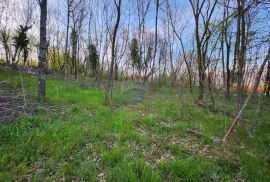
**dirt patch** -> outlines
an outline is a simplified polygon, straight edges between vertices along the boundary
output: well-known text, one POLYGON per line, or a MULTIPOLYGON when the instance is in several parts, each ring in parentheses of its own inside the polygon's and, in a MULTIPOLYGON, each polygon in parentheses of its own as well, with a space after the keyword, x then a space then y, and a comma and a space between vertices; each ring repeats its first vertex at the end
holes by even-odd
POLYGON ((5 81, 1 81, 0 84, 0 92, 7 93, 18 93, 22 90, 22 86, 20 82, 16 83, 8 83, 5 81))
POLYGON ((0 93, 0 124, 9 123, 15 120, 16 118, 29 115, 35 113, 37 109, 36 104, 36 103, 27 102, 28 99, 25 99, 31 97, 28 95, 20 95, 4 93, 0 93))
MULTIPOLYGON (((142 126, 138 125, 137 124, 136 128, 139 135, 143 136, 147 135, 149 138, 149 146, 147 147, 136 145, 134 147, 134 151, 141 151, 143 155, 147 160, 148 164, 154 165, 159 162, 162 161, 166 161, 170 159, 174 159, 176 157, 171 153, 170 149, 167 149, 162 146, 158 145, 161 140, 165 140, 161 143, 168 143, 172 145, 178 145, 186 149, 189 155, 191 155, 195 157, 202 156, 211 161, 215 161, 217 157, 220 157, 219 153, 217 149, 218 147, 207 145, 202 144, 200 137, 197 136, 192 133, 192 134, 188 133, 188 131, 185 137, 168 136, 166 139, 152 133, 148 133, 142 126)), ((163 122, 162 125, 166 125, 163 122)))
POLYGON ((201 142, 202 141, 195 136, 189 134, 182 138, 173 137, 171 140, 171 144, 176 144, 189 150, 194 157, 201 156, 205 157, 206 158, 211 161, 214 161, 220 156, 218 151, 217 148, 218 146, 203 145, 201 142))

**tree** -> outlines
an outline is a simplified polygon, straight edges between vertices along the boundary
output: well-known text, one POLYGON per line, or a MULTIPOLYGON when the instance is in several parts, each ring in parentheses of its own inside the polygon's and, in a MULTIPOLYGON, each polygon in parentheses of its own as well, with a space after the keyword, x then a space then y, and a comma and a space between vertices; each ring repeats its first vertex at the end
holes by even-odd
POLYGON ((10 28, 8 27, 9 21, 10 18, 8 8, 9 10, 11 2, 4 0, 6 1, 1 1, 1 5, 0 9, 1 13, 0 14, 0 19, 3 21, 0 21, 0 40, 3 46, 5 53, 5 54, 6 63, 9 65, 11 64, 11 60, 12 58, 11 51, 10 40, 11 38, 10 33, 10 28))
POLYGON ((66 92, 67 88, 67 78, 68 70, 67 65, 68 67, 67 63, 68 65, 68 44, 69 32, 69 28, 70 18, 71 8, 73 0, 67 0, 67 18, 66 33, 65 48, 64 60, 65 74, 64 89, 66 92))
POLYGON ((209 42, 210 37, 211 39, 212 31, 210 30, 210 26, 211 18, 212 16, 217 3, 217 0, 213 0, 213 4, 211 3, 212 1, 208 1, 204 0, 201 2, 198 0, 189 0, 192 9, 195 22, 195 34, 197 53, 197 63, 199 75, 199 100, 203 100, 204 96, 204 86, 206 75, 205 77, 205 72, 207 68, 208 64, 206 57, 208 50, 209 42), (203 20, 203 23, 202 32, 200 32, 201 29, 200 24, 200 20, 203 20), (202 10, 204 6, 206 8, 206 12, 202 14, 202 10))
POLYGON ((105 100, 105 104, 108 105, 109 101, 109 92, 111 88, 113 73, 114 64, 115 58, 115 45, 117 32, 120 21, 121 13, 121 0, 118 0, 118 2, 117 4, 117 0, 114 0, 114 3, 116 7, 117 11, 117 17, 113 32, 112 39, 112 46, 111 61, 109 75, 107 86, 105 100))
POLYGON ((38 3, 40 7, 40 40, 39 53, 38 72, 38 90, 37 97, 38 101, 43 101, 45 98, 45 93, 46 95, 45 88, 45 77, 46 59, 47 44, 46 37, 46 30, 47 12, 47 0, 37 0, 38 3))
MULTIPOLYGON (((81 4, 82 0, 77 0, 79 1, 73 0, 67 0, 67 19, 66 32, 65 49, 64 65, 65 69, 65 80, 64 89, 66 92, 67 88, 67 84, 68 64, 68 44, 69 34, 70 18, 70 14, 75 12, 74 11, 78 8, 78 6, 81 4)), ((72 59, 75 63, 76 56, 77 44, 77 38, 76 31, 74 28, 74 32, 72 32, 73 37, 72 56, 73 56, 72 59)), ((77 74, 75 74, 76 79, 77 78, 77 74)))
POLYGON ((10 48, 9 44, 10 34, 8 31, 3 29, 3 30, 0 31, 0 39, 3 45, 5 52, 6 58, 6 62, 9 66, 10 64, 10 59, 11 55, 10 48))
MULTIPOLYGON (((154 77, 153 79, 153 74, 155 67, 155 62, 157 50, 157 38, 158 30, 157 28, 158 24, 158 20, 159 4, 159 0, 156 0, 156 7, 155 22, 155 40, 154 47, 153 62, 152 68, 151 73, 152 71, 150 86, 150 95, 152 95, 152 89, 153 81, 154 77)), ((151 103, 151 96, 149 102, 148 107, 148 111, 150 111, 151 103)))
MULTIPOLYGON (((225 97, 226 99, 230 99, 231 78, 230 65, 230 55, 232 44, 232 34, 229 30, 230 23, 228 18, 229 14, 229 6, 230 0, 225 0, 225 3, 223 17, 224 21, 223 25, 223 29, 222 33, 225 35, 222 35, 224 40, 225 40, 226 49, 226 78, 224 78, 225 83, 226 81, 225 87, 226 91, 225 92, 225 97)), ((225 77, 225 72, 224 70, 223 76, 225 77)), ((224 54, 224 50, 223 53, 224 54)), ((222 61, 224 61, 223 59, 222 61)), ((225 57, 224 55, 223 56, 225 57)))
POLYGON ((130 50, 130 54, 131 64, 133 72, 134 75, 135 67, 139 73, 141 73, 142 65, 140 54, 139 52, 138 41, 136 38, 133 38, 131 43, 130 50))
POLYGON ((94 77, 97 77, 98 72, 97 74, 97 72, 99 64, 99 60, 98 62, 99 59, 98 54, 96 48, 97 47, 93 44, 90 44, 88 47, 88 51, 89 53, 88 58, 91 69, 94 77))
POLYGON ((78 75, 79 55, 80 46, 79 45, 79 37, 83 20, 85 16, 84 14, 85 10, 85 5, 86 4, 82 3, 86 1, 81 0, 72 6, 75 6, 71 12, 73 24, 71 32, 71 36, 72 52, 72 69, 74 69, 74 72, 75 78, 78 82, 78 75))
MULTIPOLYGON (((145 40, 147 35, 145 29, 146 17, 149 11, 150 11, 150 7, 152 0, 136 0, 136 11, 138 23, 138 39, 137 39, 139 50, 139 56, 142 62, 146 63, 147 59, 147 48, 145 40)), ((145 75, 143 76, 146 76, 146 70, 150 68, 148 67, 146 68, 145 69, 145 75)), ((141 72, 138 73, 141 74, 141 72)), ((150 66, 149 64, 148 66, 150 66)))
POLYGON ((169 21, 174 33, 178 39, 180 43, 182 51, 184 61, 186 65, 188 73, 189 81, 189 89, 191 94, 192 92, 192 71, 190 62, 188 60, 188 56, 185 49, 184 43, 182 37, 181 33, 185 30, 187 23, 187 21, 183 27, 182 25, 180 32, 178 33, 176 29, 176 20, 173 19, 173 17, 170 6, 169 0, 167 0, 166 7, 167 5, 167 11, 168 21, 169 21))
POLYGON ((33 26, 27 26, 20 25, 18 31, 17 29, 17 33, 13 38, 13 45, 15 48, 15 50, 12 59, 12 64, 13 70, 18 63, 19 61, 19 60, 20 53, 23 49, 25 57, 24 62, 25 62, 27 57, 28 51, 29 47, 28 49, 29 41, 30 41, 27 35, 27 31, 33 26), (16 61, 17 56, 18 54, 18 58, 16 61))

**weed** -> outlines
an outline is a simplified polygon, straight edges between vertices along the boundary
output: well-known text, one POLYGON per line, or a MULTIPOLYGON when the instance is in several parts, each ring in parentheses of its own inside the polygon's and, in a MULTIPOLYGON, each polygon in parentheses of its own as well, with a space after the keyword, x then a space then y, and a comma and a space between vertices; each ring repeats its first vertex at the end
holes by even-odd
MULTIPOLYGON (((237 145, 228 137, 228 146, 220 146, 212 142, 212 137, 223 137, 233 121, 232 117, 219 113, 214 113, 205 108, 201 108, 194 104, 197 96, 198 88, 194 87, 194 95, 188 93, 188 88, 183 88, 181 98, 178 89, 172 89, 165 86, 161 88, 153 84, 153 98, 150 112, 148 112, 148 99, 139 102, 135 99, 140 97, 138 90, 130 89, 119 91, 119 83, 115 81, 112 100, 114 108, 114 114, 104 103, 105 92, 89 87, 83 88, 72 82, 69 84, 66 93, 63 87, 63 80, 49 76, 46 80, 46 102, 53 105, 61 106, 62 110, 50 111, 41 106, 35 114, 19 118, 12 123, 0 126, 0 181, 58 181, 62 180, 71 181, 98 181, 104 179, 108 181, 233 181, 239 180, 254 181, 269 181, 269 164, 267 160, 269 155, 269 109, 270 102, 265 100, 265 105, 260 122, 257 129, 257 135, 253 138, 248 138, 243 131, 239 128, 237 145), (215 158, 211 162, 197 151, 209 144, 216 151, 215 158), (185 131, 193 129, 202 133, 202 137, 191 136, 185 131), (229 145, 231 149, 226 149, 229 145)), ((6 81, 12 91, 21 94, 20 75, 16 72, 0 71, 0 80, 6 81)), ((26 93, 35 96, 37 83, 36 77, 22 73, 26 93)), ((223 108, 227 111, 233 113, 234 109, 234 98, 229 102, 221 98, 216 100, 216 107, 223 108)), ((250 119, 247 125, 250 129, 255 119, 254 110, 257 101, 254 97, 253 105, 247 106, 246 115, 250 119)), ((7 92, 6 88, 0 88, 0 92, 7 92)))

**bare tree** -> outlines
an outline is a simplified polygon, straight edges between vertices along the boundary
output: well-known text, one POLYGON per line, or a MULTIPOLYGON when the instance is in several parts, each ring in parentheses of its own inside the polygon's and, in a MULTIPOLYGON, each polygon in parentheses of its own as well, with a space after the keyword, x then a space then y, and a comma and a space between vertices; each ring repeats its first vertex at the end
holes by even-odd
MULTIPOLYGON (((154 48, 153 59, 152 72, 154 72, 155 66, 155 62, 157 50, 157 41, 158 41, 157 37, 158 31, 157 33, 158 19, 159 4, 159 0, 156 0, 156 7, 155 22, 155 41, 154 48)), ((148 106, 148 111, 150 111, 151 104, 152 98, 151 99, 152 95, 152 90, 153 80, 154 75, 152 74, 151 78, 150 89, 150 98, 148 106)))
POLYGON ((118 27, 120 22, 121 12, 121 0, 114 0, 114 3, 116 7, 117 11, 117 17, 112 37, 112 46, 111 61, 109 75, 107 86, 105 99, 105 103, 108 104, 109 104, 109 92, 111 88, 113 74, 113 70, 115 59, 115 48, 116 38, 118 27))
MULTIPOLYGON (((65 75, 65 80, 64 89, 66 92, 67 88, 67 82, 68 66, 67 68, 68 64, 68 42, 69 34, 70 14, 74 12, 77 9, 81 2, 81 0, 75 1, 77 0, 67 0, 67 20, 66 31, 65 54, 64 59, 65 75)), ((77 41, 76 44, 77 46, 77 41)), ((75 54, 76 56, 76 51, 75 54)), ((75 47, 74 48, 75 50, 75 47)))
MULTIPOLYGON (((225 21, 223 24, 223 33, 222 31, 223 35, 224 33, 222 41, 223 40, 225 40, 226 50, 226 78, 225 78, 224 79, 226 83, 225 88, 226 89, 225 96, 226 99, 230 99, 230 94, 231 82, 230 61, 230 55, 232 44, 232 34, 229 30, 230 23, 228 19, 229 13, 229 6, 230 0, 225 0, 225 2, 223 18, 225 21)), ((223 75, 225 77, 225 71, 224 70, 223 75)), ((223 57, 225 53, 224 54, 224 49, 223 52, 223 57)), ((225 59, 224 56, 223 59, 225 59)))
POLYGON ((69 29, 70 17, 71 7, 73 0, 67 0, 67 9, 68 7, 67 14, 67 18, 66 33, 65 48, 64 62, 65 72, 65 78, 64 89, 66 92, 67 88, 67 77, 68 71, 67 67, 68 57, 68 45, 69 29))
POLYGON ((10 64, 11 60, 11 52, 9 43, 10 41, 10 30, 7 26, 7 25, 9 18, 8 12, 7 9, 9 8, 10 4, 8 1, 3 1, 2 4, 0 11, 1 11, 0 16, 1 19, 4 20, 5 20, 5 24, 2 24, 0 21, 0 40, 3 46, 5 52, 5 56, 6 62, 9 66, 10 64))
POLYGON ((190 4, 192 8, 193 14, 195 21, 195 35, 197 51, 198 66, 199 78, 199 100, 203 100, 204 96, 204 91, 205 73, 207 66, 206 56, 207 54, 209 43, 209 39, 211 38, 212 32, 210 29, 210 24, 213 13, 217 3, 217 0, 211 1, 204 0, 200 2, 199 0, 189 0, 190 4), (200 24, 200 20, 203 20, 203 28, 201 33, 200 31, 201 29, 200 24), (206 11, 204 14, 202 11, 203 7, 205 7, 206 11))
POLYGON ((182 37, 182 34, 186 27, 188 23, 188 21, 186 21, 179 32, 176 29, 176 20, 173 18, 173 14, 172 14, 170 5, 169 0, 167 0, 167 5, 168 17, 168 21, 169 21, 174 33, 178 39, 180 43, 182 51, 184 61, 186 65, 188 73, 189 81, 190 94, 191 92, 192 94, 192 73, 191 66, 190 62, 189 62, 187 57, 188 57, 186 52, 182 37))
POLYGON ((79 55, 79 36, 81 31, 82 25, 85 15, 85 3, 82 2, 85 2, 81 0, 74 6, 76 6, 71 13, 73 24, 71 33, 72 51, 72 66, 74 70, 75 79, 78 81, 78 66, 79 60, 78 62, 79 57, 76 57, 78 52, 79 55))

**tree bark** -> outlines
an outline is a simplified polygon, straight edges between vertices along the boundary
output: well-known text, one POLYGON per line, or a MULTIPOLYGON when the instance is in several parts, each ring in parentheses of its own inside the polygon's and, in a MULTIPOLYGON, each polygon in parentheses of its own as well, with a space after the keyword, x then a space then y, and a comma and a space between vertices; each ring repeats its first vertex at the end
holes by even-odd
POLYGON ((40 18, 40 42, 39 51, 38 74, 38 88, 37 99, 39 102, 44 100, 45 98, 45 76, 46 58, 47 47, 46 34, 46 30, 47 12, 47 0, 43 0, 39 3, 41 11, 40 18))
POLYGON ((77 33, 75 25, 74 26, 72 32, 72 62, 74 71, 75 79, 77 79, 77 59, 76 61, 77 57, 76 59, 77 53, 77 33))

